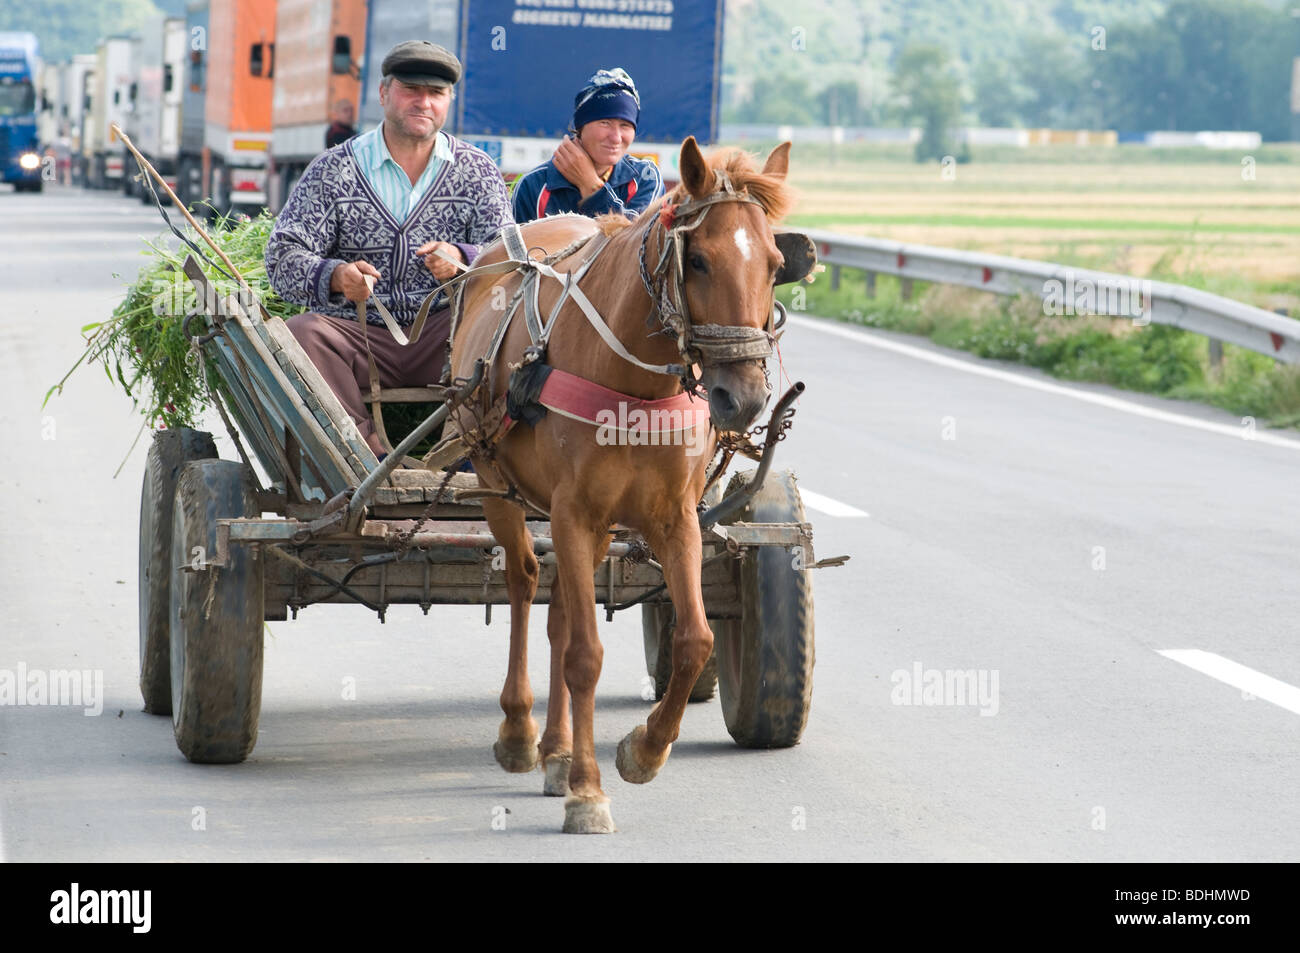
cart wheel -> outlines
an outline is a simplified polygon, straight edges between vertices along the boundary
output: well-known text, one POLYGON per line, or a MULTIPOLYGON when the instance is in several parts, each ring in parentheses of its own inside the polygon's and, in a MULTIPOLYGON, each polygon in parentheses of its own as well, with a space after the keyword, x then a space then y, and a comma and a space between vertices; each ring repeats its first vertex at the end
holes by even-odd
MULTIPOLYGON (((643 639, 648 675, 654 680, 655 700, 662 699, 671 673, 671 638, 675 620, 675 612, 670 602, 654 603, 642 603, 643 639)), ((716 650, 709 658, 689 696, 689 702, 702 702, 713 698, 717 688, 717 659, 716 650)), ((706 509, 715 505, 722 500, 722 486, 720 480, 706 492, 701 503, 706 509)), ((710 619, 710 626, 716 630, 715 623, 710 619)))
MULTIPOLYGON (((647 672, 654 679, 656 701, 661 699, 665 693, 672 668, 671 655, 672 634, 675 623, 675 612, 671 602, 642 604, 643 635, 647 672)), ((689 696, 689 702, 700 702, 709 700, 714 696, 717 686, 717 656, 715 651, 708 659, 689 696)), ((710 625, 715 628, 715 638, 717 622, 710 619, 710 625)))
MULTIPOLYGON (((750 748, 790 747, 798 743, 805 726, 811 701, 814 648, 813 599, 808 569, 795 569, 796 557, 783 547, 765 547, 748 551, 739 563, 741 618, 714 622, 722 709, 727 729, 739 746, 750 748)), ((778 523, 805 521, 805 515, 793 473, 785 471, 769 473, 761 489, 736 518, 737 522, 778 523)), ((737 473, 728 488, 728 494, 749 482, 753 471, 737 473)))
POLYGON ((171 575, 171 542, 174 494, 181 470, 192 460, 217 458, 218 454, 210 434, 185 428, 178 428, 155 432, 148 454, 141 494, 139 552, 139 640, 140 686, 146 712, 162 715, 171 714, 169 599, 171 575))
POLYGON ((258 551, 248 546, 232 546, 227 567, 202 566, 216 555, 216 519, 259 516, 249 475, 240 463, 209 459, 190 464, 181 473, 176 490, 171 545, 170 662, 174 733, 178 747, 190 761, 202 763, 232 763, 244 760, 256 742, 261 697, 263 654, 263 568, 258 551))

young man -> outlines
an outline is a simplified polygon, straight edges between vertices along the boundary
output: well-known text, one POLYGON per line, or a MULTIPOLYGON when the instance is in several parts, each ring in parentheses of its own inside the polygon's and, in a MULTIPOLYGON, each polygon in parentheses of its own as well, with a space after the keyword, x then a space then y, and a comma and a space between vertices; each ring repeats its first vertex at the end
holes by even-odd
MULTIPOLYGON (((361 435, 377 454, 384 452, 361 396, 370 390, 369 364, 355 305, 374 294, 408 330, 424 297, 458 270, 440 251, 468 265, 512 218, 499 168, 485 153, 442 132, 462 66, 451 52, 425 41, 407 41, 396 46, 383 61, 379 94, 385 117, 378 127, 318 156, 302 175, 281 213, 266 246, 265 257, 271 286, 282 298, 313 309, 287 321, 289 328, 354 420, 361 435)), ((406 346, 398 345, 375 309, 368 309, 369 343, 383 388, 437 384, 445 362, 450 319, 446 303, 430 314, 418 340, 406 346)))
POLYGON ((576 96, 571 135, 562 141, 550 160, 520 178, 514 187, 513 204, 515 221, 522 223, 550 215, 572 212, 593 217, 605 213, 622 213, 633 219, 664 193, 662 178, 655 163, 626 155, 635 137, 640 110, 639 95, 630 76, 620 68, 598 71, 576 96))

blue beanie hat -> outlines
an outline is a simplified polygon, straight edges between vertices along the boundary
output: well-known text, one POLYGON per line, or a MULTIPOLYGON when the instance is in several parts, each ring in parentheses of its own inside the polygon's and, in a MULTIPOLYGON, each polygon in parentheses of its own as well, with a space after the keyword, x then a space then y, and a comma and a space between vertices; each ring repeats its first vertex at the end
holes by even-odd
POLYGON ((630 76, 619 67, 612 70, 600 70, 591 76, 587 83, 575 98, 575 108, 573 118, 573 129, 579 130, 589 122, 602 119, 621 119, 630 122, 635 128, 638 124, 640 107, 639 95, 630 76))

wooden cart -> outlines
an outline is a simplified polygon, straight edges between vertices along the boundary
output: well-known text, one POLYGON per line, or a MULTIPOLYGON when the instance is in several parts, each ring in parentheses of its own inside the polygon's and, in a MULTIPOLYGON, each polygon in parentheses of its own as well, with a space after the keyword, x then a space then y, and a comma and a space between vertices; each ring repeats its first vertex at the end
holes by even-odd
MULTIPOLYGON (((157 432, 150 448, 141 497, 139 586, 141 687, 146 711, 172 715, 176 744, 194 762, 239 762, 255 745, 260 708, 264 620, 283 620, 310 606, 360 602, 383 618, 393 604, 467 604, 508 605, 503 558, 482 516, 478 483, 473 474, 394 468, 407 448, 439 424, 446 410, 438 409, 382 465, 360 437, 350 419, 281 320, 231 294, 219 300, 192 257, 185 268, 204 306, 185 329, 216 367, 241 462, 220 460, 210 434, 184 429, 157 432), (272 481, 260 487, 244 442, 272 481)), ((704 599, 717 650, 694 689, 693 700, 708 699, 718 686, 726 728, 742 747, 784 747, 798 743, 810 709, 814 655, 812 535, 792 473, 769 473, 775 439, 787 418, 793 390, 775 410, 760 468, 732 476, 725 501, 717 491, 702 503, 704 599)), ((597 599, 608 613, 640 606, 648 673, 660 695, 668 679, 673 614, 660 569, 642 540, 628 532, 616 532, 596 576, 597 599)), ((549 603, 556 569, 548 523, 529 522, 541 564, 536 602, 549 603)), ((383 394, 385 400, 430 399, 410 389, 383 394)))

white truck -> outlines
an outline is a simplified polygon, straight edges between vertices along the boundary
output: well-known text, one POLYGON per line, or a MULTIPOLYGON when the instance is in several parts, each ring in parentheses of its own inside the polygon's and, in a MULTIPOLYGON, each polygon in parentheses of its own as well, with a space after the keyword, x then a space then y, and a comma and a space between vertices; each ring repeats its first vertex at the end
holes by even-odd
MULTIPOLYGON (((187 37, 184 19, 159 16, 146 23, 137 42, 132 44, 132 101, 125 130, 140 151, 154 166, 171 188, 176 189, 180 136, 180 113, 185 55, 187 51, 187 37)), ((149 201, 149 192, 136 178, 133 162, 124 177, 124 191, 129 195, 137 195, 143 203, 149 201)))
POLYGON ((119 141, 113 141, 110 129, 113 123, 124 125, 130 101, 132 37, 125 35, 117 35, 103 38, 97 47, 93 89, 82 149, 87 167, 86 185, 98 189, 119 189, 126 170, 124 145, 119 141))

